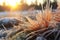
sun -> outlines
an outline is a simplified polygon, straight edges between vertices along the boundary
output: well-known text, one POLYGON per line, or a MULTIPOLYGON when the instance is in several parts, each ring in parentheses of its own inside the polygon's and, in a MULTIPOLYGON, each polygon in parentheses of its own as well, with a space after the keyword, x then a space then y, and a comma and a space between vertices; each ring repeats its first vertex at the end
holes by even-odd
MULTIPOLYGON (((21 3, 22 0, 4 0, 0 0, 0 5, 3 5, 3 2, 5 2, 5 5, 9 6, 14 7, 21 3)), ((34 4, 36 4, 36 1, 37 1, 37 5, 42 4, 43 4, 45 0, 27 0, 23 0, 24 2, 25 3, 29 5, 34 4)))
POLYGON ((0 5, 3 5, 4 0, 0 0, 0 5))
POLYGON ((7 0, 5 1, 6 5, 8 5, 12 7, 14 7, 19 4, 20 4, 20 1, 22 0, 7 0))

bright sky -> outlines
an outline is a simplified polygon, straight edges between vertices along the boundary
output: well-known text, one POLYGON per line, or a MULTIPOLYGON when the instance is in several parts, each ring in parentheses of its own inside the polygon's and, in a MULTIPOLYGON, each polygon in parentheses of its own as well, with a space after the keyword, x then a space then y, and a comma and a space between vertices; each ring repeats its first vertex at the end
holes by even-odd
MULTIPOLYGON (((20 4, 21 0, 0 0, 0 5, 3 5, 3 2, 7 3, 5 4, 11 6, 15 6, 19 4, 20 4)), ((29 6, 30 5, 33 3, 35 4, 36 0, 25 0, 25 4, 26 2, 29 6)), ((44 0, 37 0, 37 4, 40 5, 38 4, 43 4, 44 2, 44 0)), ((51 0, 51 2, 54 2, 54 0, 51 0)), ((58 1, 59 1, 60 0, 58 0, 58 1)))
POLYGON ((38 5, 41 4, 43 4, 45 0, 39 0, 37 1, 38 5))
POLYGON ((51 2, 54 2, 54 0, 51 0, 51 2))
POLYGON ((60 0, 56 0, 59 2, 60 2, 60 0))
POLYGON ((4 0, 0 0, 0 5, 3 5, 4 0))
POLYGON ((14 6, 20 3, 20 0, 7 0, 5 1, 6 5, 14 6))
MULTIPOLYGON (((7 0, 3 1, 5 0, 0 0, 0 5, 3 5, 3 2, 5 2, 7 6, 8 5, 15 6, 15 5, 20 3, 21 0, 7 0)), ((29 6, 30 5, 33 3, 35 4, 36 0, 25 0, 25 4, 26 2, 29 6)), ((42 0, 37 0, 38 5, 39 3, 43 4, 44 1, 42 0)))
POLYGON ((3 2, 7 3, 6 4, 6 5, 15 6, 17 4, 19 4, 21 0, 0 0, 0 5, 3 5, 3 2))
POLYGON ((35 0, 25 0, 25 3, 29 5, 32 5, 30 4, 35 3, 35 0))

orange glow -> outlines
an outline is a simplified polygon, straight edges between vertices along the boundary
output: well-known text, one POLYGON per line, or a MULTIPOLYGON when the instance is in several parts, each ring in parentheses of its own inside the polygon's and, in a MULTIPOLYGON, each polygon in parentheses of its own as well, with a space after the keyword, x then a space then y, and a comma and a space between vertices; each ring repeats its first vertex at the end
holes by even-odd
MULTIPOLYGON (((3 5, 3 1, 4 2, 7 4, 5 5, 16 6, 18 3, 19 5, 22 0, 0 0, 0 5, 3 5)), ((45 0, 23 0, 23 2, 29 5, 33 4, 31 3, 36 4, 36 1, 37 1, 37 5, 45 3, 43 2, 47 0, 45 0)), ((51 0, 49 1, 54 2, 54 0, 51 0)), ((58 0, 57 0, 58 2, 60 1, 58 0)))
MULTIPOLYGON (((0 0, 0 5, 4 5, 3 4, 4 1, 6 5, 15 6, 18 4, 20 4, 22 0, 0 0)), ((37 5, 42 4, 43 4, 45 0, 28 0, 23 0, 23 2, 29 5, 33 4, 31 3, 36 4, 36 1, 37 1, 37 5)))
POLYGON ((3 5, 4 0, 0 0, 0 5, 3 5))
POLYGON ((14 9, 18 6, 16 5, 19 5, 21 1, 21 0, 0 0, 0 5, 4 6, 3 5, 4 2, 6 6, 9 6, 14 9))
POLYGON ((6 5, 15 6, 19 4, 20 4, 20 0, 7 0, 5 1, 6 5))

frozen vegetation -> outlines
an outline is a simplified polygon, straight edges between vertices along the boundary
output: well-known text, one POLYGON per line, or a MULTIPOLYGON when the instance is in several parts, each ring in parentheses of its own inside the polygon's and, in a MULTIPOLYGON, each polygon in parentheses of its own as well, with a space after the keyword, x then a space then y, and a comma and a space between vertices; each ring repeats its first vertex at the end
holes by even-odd
POLYGON ((30 11, 26 12, 28 11, 24 11, 18 12, 20 11, 16 12, 0 12, 0 16, 1 14, 0 19, 0 40, 60 40, 60 12, 59 11, 55 11, 53 12, 49 10, 48 11, 46 10, 45 9, 44 13, 40 12, 40 10, 38 11, 39 10, 35 11, 30 11), (10 13, 11 13, 11 14, 10 15, 10 13), (2 17, 1 18, 1 16, 2 16, 2 17), (11 16, 12 16, 12 17, 11 18, 11 16))

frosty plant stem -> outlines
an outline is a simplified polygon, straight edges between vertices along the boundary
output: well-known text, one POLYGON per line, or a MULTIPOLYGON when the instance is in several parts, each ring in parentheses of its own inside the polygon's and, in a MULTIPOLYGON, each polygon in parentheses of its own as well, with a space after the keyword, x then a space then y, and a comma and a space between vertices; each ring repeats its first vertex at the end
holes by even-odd
POLYGON ((5 26, 2 24, 3 28, 6 30, 7 30, 5 26))

